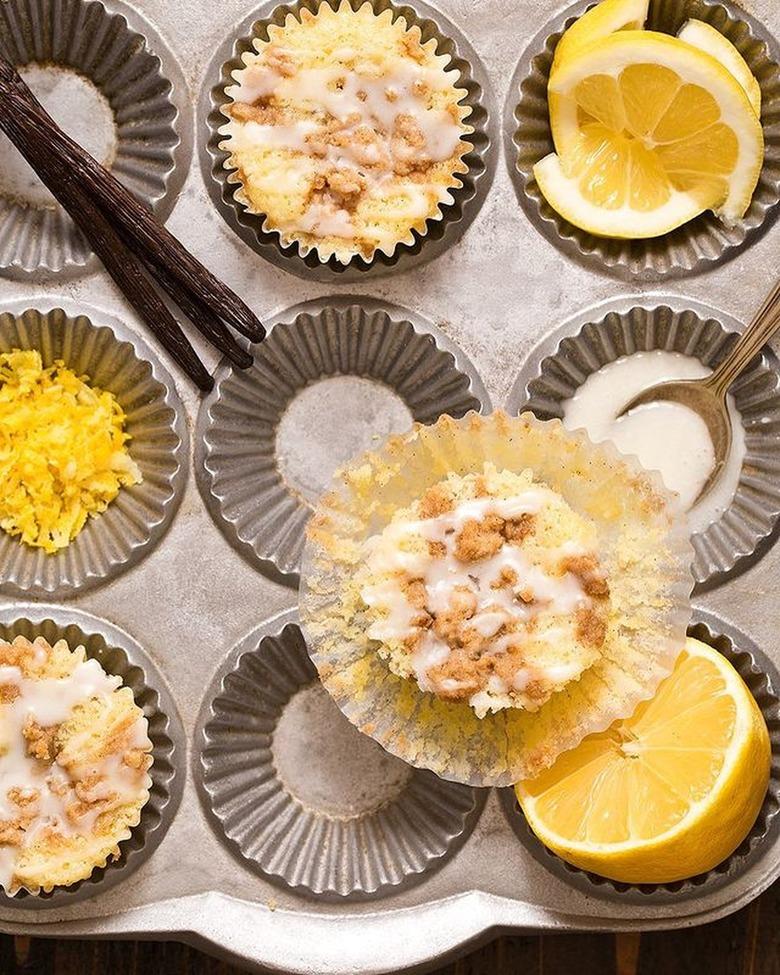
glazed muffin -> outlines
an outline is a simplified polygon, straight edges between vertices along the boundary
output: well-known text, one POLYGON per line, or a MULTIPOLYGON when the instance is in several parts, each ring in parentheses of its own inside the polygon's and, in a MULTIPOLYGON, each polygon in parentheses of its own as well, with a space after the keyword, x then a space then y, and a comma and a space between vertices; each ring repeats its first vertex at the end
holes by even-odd
POLYGON ((348 719, 393 755, 449 779, 477 786, 502 786, 533 777, 594 731, 600 731, 650 697, 670 671, 683 645, 690 612, 690 540, 678 505, 659 479, 607 445, 594 445, 584 434, 565 431, 560 421, 541 421, 530 414, 512 418, 499 411, 489 415, 469 414, 458 421, 446 415, 430 426, 421 424, 358 457, 335 475, 331 490, 322 497, 309 524, 301 574, 300 617, 311 656, 324 685, 348 719))
POLYGON ((119 856, 119 843, 130 836, 149 797, 152 744, 149 739, 147 721, 119 677, 107 675, 97 660, 87 659, 83 646, 71 651, 63 640, 51 646, 41 637, 33 643, 19 636, 11 643, 0 643, 0 886, 10 895, 22 887, 32 892, 70 885, 90 876, 94 869, 119 856))
POLYGON ((344 1, 336 10, 324 2, 315 14, 302 9, 299 21, 291 13, 283 26, 270 25, 267 41, 255 40, 255 51, 244 55, 245 67, 232 73, 236 83, 225 90, 231 101, 222 110, 231 120, 219 131, 228 137, 220 146, 230 154, 225 166, 233 171, 230 180, 239 184, 235 197, 247 209, 264 217, 264 230, 277 232, 283 245, 296 243, 302 256, 315 249, 323 262, 332 257, 345 264, 358 255, 369 261, 378 250, 390 256, 400 243, 414 243, 413 230, 424 235, 428 219, 442 219, 441 206, 454 202, 451 191, 462 184, 458 176, 469 169, 462 157, 471 147, 463 137, 473 130, 464 122, 471 109, 460 104, 467 92, 457 87, 459 72, 448 68, 449 56, 436 54, 436 39, 422 43, 420 30, 387 10, 377 16, 368 2, 355 11, 344 1))
POLYGON ((517 474, 486 463, 481 473, 454 475, 431 487, 410 508, 399 511, 383 532, 367 540, 365 566, 357 583, 372 620, 367 632, 396 675, 415 679, 420 688, 445 700, 467 701, 478 715, 516 706, 533 712, 598 660, 605 638, 609 609, 609 585, 597 553, 597 532, 592 522, 572 510, 559 494, 534 479, 530 469, 517 474))

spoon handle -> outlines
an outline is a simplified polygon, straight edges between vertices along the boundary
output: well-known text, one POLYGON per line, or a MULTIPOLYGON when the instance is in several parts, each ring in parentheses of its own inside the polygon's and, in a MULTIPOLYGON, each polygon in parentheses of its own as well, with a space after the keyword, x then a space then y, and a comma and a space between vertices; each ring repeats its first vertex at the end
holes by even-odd
POLYGON ((707 383, 715 394, 724 396, 732 383, 780 326, 780 280, 768 295, 726 359, 715 369, 707 383))

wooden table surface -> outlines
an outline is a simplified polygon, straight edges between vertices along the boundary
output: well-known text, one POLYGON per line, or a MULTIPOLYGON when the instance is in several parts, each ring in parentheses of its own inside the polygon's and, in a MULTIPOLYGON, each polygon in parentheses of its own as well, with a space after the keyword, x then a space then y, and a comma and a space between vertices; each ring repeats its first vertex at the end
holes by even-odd
MULTIPOLYGON (((502 937, 439 969, 437 975, 622 975, 780 975, 780 882, 743 910, 711 925, 680 931, 624 935, 594 934, 502 937)), ((0 935, 0 975, 191 975, 238 975, 242 970, 175 942, 154 943, 81 941, 33 939, 0 935)))

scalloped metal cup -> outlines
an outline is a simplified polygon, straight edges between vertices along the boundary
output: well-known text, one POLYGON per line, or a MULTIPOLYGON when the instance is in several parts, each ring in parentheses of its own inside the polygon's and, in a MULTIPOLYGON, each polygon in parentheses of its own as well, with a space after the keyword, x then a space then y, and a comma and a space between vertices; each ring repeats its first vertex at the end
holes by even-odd
POLYGON ((250 370, 240 371, 223 362, 215 374, 215 389, 202 401, 197 424, 196 472, 199 488, 212 518, 230 543, 258 570, 279 574, 287 584, 297 584, 305 529, 319 494, 327 488, 333 469, 386 434, 410 426, 413 420, 429 424, 445 413, 459 417, 472 410, 490 410, 489 398, 474 368, 462 352, 428 321, 408 310, 363 298, 345 297, 310 301, 280 313, 271 324, 268 338, 254 349, 255 361, 250 370), (345 389, 345 382, 361 384, 345 389))
POLYGON ((242 54, 253 50, 253 39, 267 40, 269 25, 283 25, 288 14, 298 15, 303 8, 315 12, 323 2, 335 7, 338 0, 300 0, 286 5, 271 0, 258 7, 242 21, 219 48, 207 71, 207 78, 218 79, 205 88, 199 108, 201 165, 206 186, 219 212, 234 232, 261 256, 297 276, 324 281, 344 283, 403 271, 428 262, 457 242, 475 218, 489 190, 495 170, 498 147, 497 114, 487 73, 480 59, 461 31, 437 9, 420 0, 412 4, 395 4, 388 0, 348 0, 353 9, 369 1, 378 14, 390 8, 395 20, 402 16, 409 26, 419 26, 423 42, 435 37, 438 54, 450 54, 451 64, 459 73, 458 87, 467 91, 461 102, 472 109, 464 120, 474 131, 462 137, 472 147, 462 158, 469 170, 457 176, 459 183, 450 190, 454 202, 440 207, 441 217, 428 220, 425 235, 414 231, 414 244, 400 243, 391 256, 378 251, 369 261, 358 255, 345 265, 334 258, 322 262, 315 248, 303 255, 296 243, 283 245, 278 232, 264 229, 265 217, 249 211, 235 196, 240 185, 233 170, 225 167, 230 153, 219 147, 225 137, 218 132, 228 120, 222 109, 229 101, 224 89, 234 83, 232 72, 243 67, 242 54))
POLYGON ((131 636, 109 622, 77 609, 43 604, 20 604, 0 608, 0 640, 9 641, 20 635, 32 640, 41 635, 51 644, 63 638, 72 649, 83 645, 89 658, 96 658, 107 673, 121 677, 124 685, 132 689, 136 703, 147 718, 154 761, 149 773, 152 780, 149 799, 142 810, 139 824, 133 828, 131 836, 120 844, 120 856, 103 867, 94 870, 90 877, 68 887, 56 887, 50 892, 31 893, 23 889, 11 898, 0 891, 2 907, 16 907, 22 910, 57 909, 96 896, 122 882, 138 869, 159 846, 176 814, 182 795, 184 779, 183 764, 186 747, 184 730, 172 697, 160 672, 147 654, 131 636))
MULTIPOLYGON (((714 367, 727 355, 743 325, 731 317, 693 300, 669 298, 638 299, 624 298, 581 313, 545 338, 532 352, 514 384, 507 403, 507 411, 518 414, 528 408, 542 419, 562 418, 565 402, 573 396, 587 377, 615 359, 638 352, 662 349, 696 357, 707 366, 714 367)), ((722 516, 702 532, 691 536, 694 551, 693 574, 699 588, 712 587, 752 565, 764 542, 776 531, 780 515, 780 363, 768 347, 730 388, 745 428, 746 454, 734 499, 722 516)))
MULTIPOLYGON (((35 64, 81 76, 103 96, 113 117, 113 145, 105 162, 121 182, 162 217, 167 217, 187 174, 192 148, 191 112, 182 70, 154 27, 137 11, 118 0, 112 0, 110 7, 99 0, 5 0, 0 6, 0 31, 8 57, 20 67, 35 64)), ((89 244, 54 199, 37 188, 31 198, 23 187, 4 185, 0 180, 0 269, 20 273, 82 269, 93 257, 89 244)), ((67 115, 73 103, 73 91, 67 90, 55 101, 57 113, 66 126, 77 121, 67 115)), ((4 152, 16 152, 3 136, 4 152)), ((26 169, 20 169, 17 182, 21 183, 26 169)))
POLYGON ((388 893, 423 879, 454 855, 471 833, 487 794, 439 779, 431 773, 411 769, 354 729, 321 687, 292 610, 257 627, 240 642, 216 676, 207 694, 196 733, 195 773, 204 806, 221 839, 251 866, 272 880, 324 898, 357 900, 388 893))
POLYGON ((21 302, 0 312, 0 353, 18 349, 35 349, 41 353, 45 366, 60 358, 79 375, 87 375, 91 383, 114 394, 126 414, 126 431, 132 436, 127 449, 142 471, 142 483, 122 489, 104 513, 89 518, 84 528, 68 546, 53 555, 32 547, 0 530, 0 593, 18 597, 71 597, 108 581, 140 562, 160 541, 172 522, 182 498, 187 476, 188 438, 184 409, 169 373, 142 339, 120 321, 100 311, 68 303, 68 312, 59 306, 47 311, 25 309, 21 302))
POLYGON ((715 648, 727 658, 743 679, 757 702, 768 725, 772 754, 769 787, 759 814, 748 835, 732 855, 707 873, 670 884, 632 884, 620 883, 583 870, 564 861, 540 842, 533 833, 523 815, 512 788, 500 790, 500 802, 511 827, 525 848, 544 866, 561 879, 591 896, 644 905, 650 903, 704 896, 729 884, 756 862, 770 845, 767 841, 776 833, 780 819, 777 815, 780 805, 780 673, 764 652, 745 634, 706 611, 694 609, 693 619, 688 629, 689 635, 715 648))
POLYGON ((742 220, 730 227, 708 212, 666 235, 648 240, 620 240, 597 237, 574 226, 553 210, 543 197, 533 175, 534 164, 554 150, 548 119, 547 86, 555 48, 563 31, 594 4, 591 0, 578 0, 547 23, 526 48, 513 75, 504 114, 504 136, 507 164, 520 204, 536 229, 561 251, 576 260, 628 280, 657 280, 701 271, 731 259, 765 232, 778 216, 780 197, 780 119, 775 107, 780 97, 780 49, 775 38, 755 19, 728 0, 651 0, 646 27, 675 35, 686 19, 695 18, 711 24, 732 42, 746 60, 761 87, 765 153, 764 165, 750 207, 742 220))

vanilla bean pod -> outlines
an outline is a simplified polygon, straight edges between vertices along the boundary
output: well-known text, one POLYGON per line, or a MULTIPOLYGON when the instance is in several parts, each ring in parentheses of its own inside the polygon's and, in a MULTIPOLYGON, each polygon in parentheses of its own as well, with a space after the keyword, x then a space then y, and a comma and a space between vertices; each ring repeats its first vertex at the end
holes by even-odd
POLYGON ((16 127, 8 122, 8 113, 0 110, 0 127, 4 130, 83 233, 115 282, 142 319, 174 358, 201 390, 207 391, 213 388, 213 379, 205 368, 178 324, 138 262, 100 210, 77 183, 72 172, 59 164, 56 158, 49 153, 45 144, 35 139, 17 138, 16 127))
POLYGON ((165 268, 144 257, 144 263, 147 271, 159 284, 163 290, 184 313, 202 335, 206 338, 230 360, 238 368, 247 370, 254 362, 252 355, 238 344, 227 326, 205 305, 195 298, 178 281, 169 274, 165 268))
POLYGON ((6 109, 3 128, 16 144, 18 138, 37 141, 58 159, 60 167, 71 169, 78 182, 115 225, 120 234, 135 253, 164 267, 167 273, 216 315, 257 343, 265 337, 265 330, 256 315, 233 291, 210 272, 155 218, 152 212, 80 146, 62 131, 45 111, 11 63, 0 52, 0 91, 6 109))

